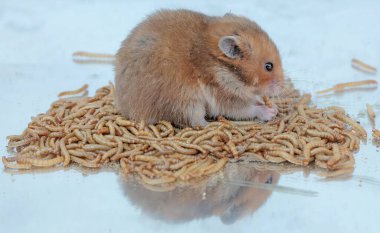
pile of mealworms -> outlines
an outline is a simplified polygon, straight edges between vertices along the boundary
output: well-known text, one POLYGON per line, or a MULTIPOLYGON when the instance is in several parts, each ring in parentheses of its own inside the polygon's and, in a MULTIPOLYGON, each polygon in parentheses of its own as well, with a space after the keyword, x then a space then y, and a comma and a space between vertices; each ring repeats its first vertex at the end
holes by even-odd
MULTIPOLYGON (((352 119, 340 107, 332 107, 324 109, 309 106, 310 94, 300 96, 297 91, 290 87, 283 97, 271 98, 272 104, 277 104, 280 115, 270 122, 248 121, 230 121, 222 117, 203 128, 176 128, 170 122, 162 121, 154 125, 133 121, 123 118, 114 106, 114 88, 112 84, 97 90, 94 97, 62 98, 54 102, 46 113, 35 116, 21 135, 8 136, 8 148, 14 152, 12 156, 1 158, 6 168, 13 169, 31 169, 39 167, 48 167, 67 166, 74 163, 84 167, 94 168, 114 164, 118 164, 123 172, 136 175, 145 183, 153 185, 200 178, 221 170, 228 161, 235 162, 242 160, 277 163, 287 162, 302 166, 314 164, 318 167, 340 173, 353 169, 355 161, 353 155, 354 151, 359 149, 360 139, 366 139, 366 132, 356 121, 352 119)), ((85 91, 87 85, 76 91, 62 92, 60 96, 75 94, 85 91)))

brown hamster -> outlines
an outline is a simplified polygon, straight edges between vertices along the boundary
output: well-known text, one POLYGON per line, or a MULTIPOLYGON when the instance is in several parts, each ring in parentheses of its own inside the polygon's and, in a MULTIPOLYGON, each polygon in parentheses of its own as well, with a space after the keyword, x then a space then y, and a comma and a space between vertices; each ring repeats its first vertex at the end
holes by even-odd
POLYGON ((277 113, 276 107, 269 108, 262 104, 262 95, 273 95, 279 92, 283 77, 283 72, 279 53, 275 45, 266 33, 254 22, 244 17, 227 14, 222 17, 212 17, 199 13, 187 10, 161 10, 151 15, 137 26, 123 42, 121 47, 116 56, 116 79, 115 83, 116 93, 116 106, 125 117, 135 120, 144 120, 148 123, 155 123, 160 120, 167 120, 179 126, 203 126, 207 124, 205 117, 215 117, 220 115, 237 120, 258 118, 262 120, 271 120, 277 113))

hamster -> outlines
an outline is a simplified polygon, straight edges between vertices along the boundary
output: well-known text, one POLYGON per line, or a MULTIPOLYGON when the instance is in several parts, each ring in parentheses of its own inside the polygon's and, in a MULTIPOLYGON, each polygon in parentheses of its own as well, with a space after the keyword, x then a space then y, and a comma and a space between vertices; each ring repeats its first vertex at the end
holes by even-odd
POLYGON ((206 116, 211 118, 221 116, 231 119, 238 120, 258 118, 265 121, 270 120, 275 117, 278 111, 275 106, 268 107, 263 104, 262 95, 275 95, 281 91, 281 86, 284 79, 280 56, 277 48, 266 32, 261 29, 259 25, 247 18, 229 14, 219 17, 214 17, 187 10, 161 10, 149 16, 135 28, 123 42, 115 58, 115 103, 119 111, 127 118, 152 124, 162 120, 167 120, 178 126, 190 126, 194 127, 207 125, 206 116))

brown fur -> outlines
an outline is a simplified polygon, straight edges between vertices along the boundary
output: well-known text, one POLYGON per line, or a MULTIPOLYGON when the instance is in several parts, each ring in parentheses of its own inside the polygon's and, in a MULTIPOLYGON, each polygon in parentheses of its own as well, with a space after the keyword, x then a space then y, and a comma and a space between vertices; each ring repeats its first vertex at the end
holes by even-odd
POLYGON ((131 119, 138 120, 144 120, 149 123, 154 123, 160 120, 167 120, 179 125, 189 125, 194 126, 203 125, 207 122, 203 118, 207 115, 212 116, 220 114, 237 119, 250 118, 250 111, 241 110, 258 103, 257 95, 264 94, 262 90, 267 90, 274 80, 283 81, 281 63, 277 48, 265 32, 255 23, 245 18, 228 14, 223 17, 210 17, 203 14, 185 10, 161 10, 150 16, 136 27, 125 40, 116 56, 116 104, 122 114, 131 119), (241 57, 234 59, 227 57, 218 46, 219 41, 223 36, 238 35, 240 39, 238 45, 241 51, 241 57), (274 68, 272 72, 266 71, 264 64, 269 61, 273 62, 274 68))

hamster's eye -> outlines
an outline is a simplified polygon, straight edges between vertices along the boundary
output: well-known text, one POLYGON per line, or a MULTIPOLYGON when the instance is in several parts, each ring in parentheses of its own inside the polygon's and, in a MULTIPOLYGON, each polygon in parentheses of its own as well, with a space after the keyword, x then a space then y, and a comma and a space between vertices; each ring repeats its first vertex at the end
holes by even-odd
POLYGON ((266 70, 270 72, 273 70, 273 63, 269 62, 268 61, 265 65, 266 70))

